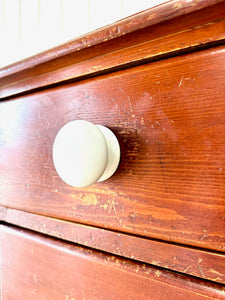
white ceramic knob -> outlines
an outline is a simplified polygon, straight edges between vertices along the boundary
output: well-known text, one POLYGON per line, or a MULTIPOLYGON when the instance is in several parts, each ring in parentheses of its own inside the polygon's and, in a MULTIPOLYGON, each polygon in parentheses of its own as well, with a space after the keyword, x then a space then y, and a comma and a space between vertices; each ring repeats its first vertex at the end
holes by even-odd
POLYGON ((68 123, 61 128, 57 134, 53 146, 53 160, 56 171, 63 181, 74 187, 86 187, 98 181, 103 181, 111 177, 118 167, 120 159, 120 147, 117 139, 113 132, 105 126, 95 125, 90 122, 82 120, 76 120, 68 123))

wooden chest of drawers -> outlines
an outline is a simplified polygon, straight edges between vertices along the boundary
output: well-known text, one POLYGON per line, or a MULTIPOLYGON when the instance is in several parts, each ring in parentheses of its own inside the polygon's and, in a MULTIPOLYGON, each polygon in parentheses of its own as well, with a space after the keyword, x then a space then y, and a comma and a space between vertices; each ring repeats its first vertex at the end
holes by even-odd
POLYGON ((224 103, 225 91, 224 83, 225 73, 225 1, 172 1, 141 13, 42 54, 0 70, 0 202, 1 238, 1 283, 2 299, 15 299, 19 293, 22 299, 141 299, 225 299, 224 285, 225 279, 225 211, 224 207, 225 177, 225 107, 224 103), (73 188, 60 179, 53 165, 52 150, 54 139, 60 128, 68 122, 81 119, 108 126, 118 138, 121 148, 121 161, 117 171, 109 180, 83 188, 73 188))

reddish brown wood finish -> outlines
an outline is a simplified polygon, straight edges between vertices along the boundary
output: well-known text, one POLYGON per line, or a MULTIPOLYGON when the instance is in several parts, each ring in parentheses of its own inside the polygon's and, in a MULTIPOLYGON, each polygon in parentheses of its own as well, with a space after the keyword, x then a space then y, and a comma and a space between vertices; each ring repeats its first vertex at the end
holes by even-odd
POLYGON ((208 0, 196 0, 189 2, 184 0, 180 1, 171 1, 160 6, 121 21, 71 42, 49 51, 0 70, 0 99, 39 88, 41 88, 61 82, 76 80, 86 77, 94 76, 117 69, 121 69, 132 65, 136 65, 144 62, 172 56, 181 53, 191 51, 197 47, 198 49, 206 47, 213 43, 224 42, 225 36, 225 2, 208 0))
POLYGON ((225 142, 225 107, 224 103, 225 47, 217 47, 208 50, 146 65, 84 81, 0 103, 0 144, 1 148, 0 201, 1 205, 63 219, 158 239, 223 251, 225 246, 224 218, 225 142), (122 159, 120 167, 116 174, 109 180, 84 189, 75 189, 65 184, 58 178, 52 163, 52 145, 57 131, 67 122, 76 119, 86 119, 109 127, 115 131, 121 141, 122 159))
POLYGON ((115 232, 107 230, 69 222, 15 210, 0 207, 0 220, 42 233, 78 244, 84 245, 99 250, 135 260, 144 262, 153 265, 180 272, 202 278, 225 284, 225 256, 221 253, 211 252, 158 241, 151 240, 115 232))
POLYGON ((131 299, 140 300, 147 299, 181 299, 185 300, 216 299, 225 299, 224 288, 220 285, 202 281, 184 276, 152 267, 100 253, 63 242, 52 240, 43 236, 11 228, 5 226, 1 226, 0 237, 1 235, 2 299, 18 299, 18 294, 21 299, 67 299, 73 300, 94 299, 99 300, 104 299, 131 299))

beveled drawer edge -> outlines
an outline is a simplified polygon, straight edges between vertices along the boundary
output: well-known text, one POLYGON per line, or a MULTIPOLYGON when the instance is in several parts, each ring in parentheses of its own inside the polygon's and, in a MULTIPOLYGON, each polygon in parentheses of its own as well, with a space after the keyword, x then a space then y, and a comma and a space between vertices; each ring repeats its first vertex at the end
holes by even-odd
POLYGON ((85 225, 52 218, 40 215, 3 207, 0 207, 0 221, 18 226, 67 241, 71 242, 102 251, 134 260, 182 273, 208 280, 214 281, 218 283, 225 283, 225 254, 194 248, 181 245, 138 237, 127 234, 85 225))
POLYGON ((50 237, 24 229, 12 226, 4 225, 0 225, 0 235, 2 243, 2 256, 3 262, 2 266, 3 288, 3 298, 11 298, 16 299, 19 291, 22 299, 33 299, 33 295, 42 296, 46 299, 55 299, 55 294, 62 299, 93 299, 93 295, 98 299, 134 299, 138 300, 149 299, 167 299, 180 299, 184 300, 217 299, 224 299, 225 295, 225 290, 223 285, 159 268, 151 265, 112 255, 50 237))

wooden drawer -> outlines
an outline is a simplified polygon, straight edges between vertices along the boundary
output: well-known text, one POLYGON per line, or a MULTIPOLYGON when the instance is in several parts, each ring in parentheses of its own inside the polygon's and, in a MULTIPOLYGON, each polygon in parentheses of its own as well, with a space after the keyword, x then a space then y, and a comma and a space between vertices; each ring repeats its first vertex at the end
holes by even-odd
POLYGON ((87 80, 62 86, 1 102, 0 109, 1 154, 0 159, 1 170, 0 177, 0 205, 58 218, 153 238, 208 248, 223 251, 225 244, 224 220, 225 140, 225 107, 224 103, 225 47, 217 47, 211 49, 136 67, 87 80), (73 188, 65 184, 57 175, 52 162, 52 146, 56 133, 65 123, 77 119, 83 119, 107 126, 114 131, 120 140, 122 151, 121 163, 117 172, 110 180, 82 189, 73 188))
POLYGON ((36 299, 41 300, 58 299, 73 300, 94 299, 99 300, 104 299, 136 299, 177 299, 191 299, 195 300, 206 299, 225 299, 224 291, 222 286, 193 278, 177 274, 150 266, 108 255, 98 252, 36 234, 24 230, 20 230, 1 225, 0 238, 1 236, 1 266, 2 300, 17 299, 19 294, 20 299, 36 299))

